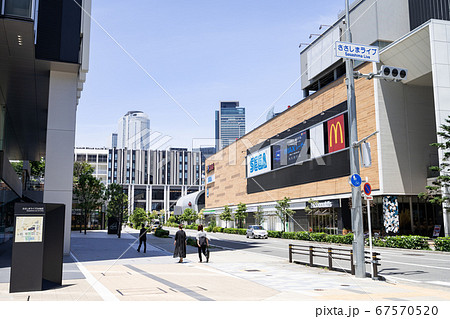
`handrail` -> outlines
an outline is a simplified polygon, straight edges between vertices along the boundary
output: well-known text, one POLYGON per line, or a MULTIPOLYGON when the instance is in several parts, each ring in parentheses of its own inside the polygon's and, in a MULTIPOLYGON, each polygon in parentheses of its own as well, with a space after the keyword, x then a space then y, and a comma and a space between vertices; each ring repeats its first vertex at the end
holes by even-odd
MULTIPOLYGON (((307 264, 312 267, 315 266, 322 266, 314 263, 314 257, 328 258, 328 268, 331 270, 336 269, 333 265, 333 260, 341 260, 350 262, 350 270, 352 275, 355 275, 355 269, 353 253, 352 249, 339 248, 327 247, 318 247, 310 245, 297 245, 289 244, 289 262, 293 263, 291 262, 307 264), (309 256, 309 262, 293 261, 293 254, 309 256)), ((373 252, 371 257, 369 252, 365 250, 365 264, 372 264, 372 279, 376 280, 380 280, 381 278, 378 274, 378 269, 380 258, 377 256, 381 255, 377 252, 373 252)))

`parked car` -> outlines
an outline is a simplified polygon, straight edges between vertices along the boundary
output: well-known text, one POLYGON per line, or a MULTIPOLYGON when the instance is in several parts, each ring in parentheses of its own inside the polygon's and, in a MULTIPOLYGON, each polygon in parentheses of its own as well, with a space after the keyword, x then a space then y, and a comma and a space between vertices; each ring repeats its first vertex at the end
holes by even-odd
POLYGON ((152 222, 151 227, 151 231, 155 231, 156 229, 160 227, 160 221, 158 220, 156 220, 152 222))
POLYGON ((249 225, 246 234, 247 239, 248 238, 268 238, 268 232, 262 226, 258 225, 249 225))

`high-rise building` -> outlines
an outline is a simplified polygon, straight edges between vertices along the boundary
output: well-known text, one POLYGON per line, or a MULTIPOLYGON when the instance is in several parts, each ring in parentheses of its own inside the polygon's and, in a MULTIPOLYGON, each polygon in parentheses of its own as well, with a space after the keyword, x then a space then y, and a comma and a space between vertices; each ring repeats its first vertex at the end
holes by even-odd
POLYGON ((148 117, 144 112, 140 111, 129 111, 119 120, 118 124, 117 147, 135 150, 148 150, 150 147, 150 121, 148 117))
POLYGON ((216 147, 216 151, 218 151, 229 145, 241 137, 245 134, 245 108, 239 106, 239 101, 230 101, 228 102, 220 102, 220 108, 215 114, 215 131, 216 147))
POLYGON ((118 134, 116 133, 112 133, 111 139, 112 137, 111 143, 111 147, 113 148, 117 148, 118 140, 118 134))
POLYGON ((73 173, 73 153, 75 141, 75 128, 77 107, 89 67, 89 49, 91 0, 76 1, 54 0, 0 0, 0 162, 0 197, 2 202, 0 212, 0 244, 12 237, 14 206, 14 202, 60 203, 65 205, 64 253, 70 253, 73 173), (32 182, 29 162, 39 160, 45 157, 45 179, 41 179, 39 189, 32 188, 32 182), (22 181, 15 173, 9 161, 23 161, 22 181))

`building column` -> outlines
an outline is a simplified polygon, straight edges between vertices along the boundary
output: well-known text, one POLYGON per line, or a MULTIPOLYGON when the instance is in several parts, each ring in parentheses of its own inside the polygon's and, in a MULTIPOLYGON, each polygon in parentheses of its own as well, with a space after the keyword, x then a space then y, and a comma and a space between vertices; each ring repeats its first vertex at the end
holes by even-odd
POLYGON ((168 186, 164 185, 163 188, 164 189, 163 196, 163 208, 165 212, 167 209, 167 201, 168 193, 167 195, 168 186))
POLYGON ((146 185, 146 209, 144 209, 148 212, 151 212, 151 208, 149 204, 150 203, 149 194, 150 186, 148 185, 146 185))
MULTIPOLYGON (((450 58, 447 53, 448 41, 444 35, 448 32, 450 32, 450 27, 447 23, 435 20, 430 23, 430 30, 431 58, 433 82, 433 88, 435 108, 436 130, 438 132, 442 131, 441 125, 447 125, 446 120, 450 115, 450 106, 448 102, 448 98, 450 95, 450 81, 446 81, 450 67, 450 58)), ((445 202, 442 206, 443 210, 443 226, 445 236, 450 236, 450 207, 445 202)), ((444 164, 444 151, 440 148, 438 152, 439 160, 439 164, 444 164)), ((442 188, 442 195, 447 197, 450 196, 450 190, 446 188, 442 188)), ((437 140, 438 143, 443 143, 444 141, 442 137, 438 135, 437 140)))
POLYGON ((72 201, 73 169, 76 119, 77 97, 77 74, 64 72, 50 71, 49 86, 48 108, 45 165, 44 203, 50 203, 65 204, 64 247, 64 254, 70 254, 71 223, 72 221, 72 201))
POLYGON ((129 215, 131 215, 134 211, 134 185, 132 184, 128 184, 128 197, 129 205, 128 205, 130 209, 129 211, 129 215))
POLYGON ((152 211, 152 206, 153 200, 152 195, 152 191, 153 189, 151 184, 149 187, 149 211, 152 211))

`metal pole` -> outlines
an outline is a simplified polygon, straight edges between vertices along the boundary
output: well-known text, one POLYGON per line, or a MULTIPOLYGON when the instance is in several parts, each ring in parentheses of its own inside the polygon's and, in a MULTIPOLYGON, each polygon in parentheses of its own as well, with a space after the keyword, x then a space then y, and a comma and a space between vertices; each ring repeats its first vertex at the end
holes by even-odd
MULTIPOLYGON (((352 208, 351 212, 352 218, 352 228, 354 235, 353 247, 355 267, 355 276, 359 278, 365 278, 365 267, 364 244, 363 228, 361 190, 360 186, 358 187, 352 187, 352 208)), ((348 112, 350 131, 350 167, 351 175, 358 174, 360 173, 358 151, 357 147, 354 147, 354 143, 358 142, 357 129, 355 90, 353 71, 353 60, 349 59, 346 59, 346 74, 347 94, 348 112)), ((352 42, 350 27, 349 0, 346 0, 346 24, 347 26, 346 41, 350 43, 352 42)))
POLYGON ((375 277, 373 265, 374 262, 373 255, 372 237, 371 224, 370 205, 370 202, 367 198, 366 202, 367 208, 368 221, 369 235, 369 247, 371 262, 372 276, 372 280, 375 277))

